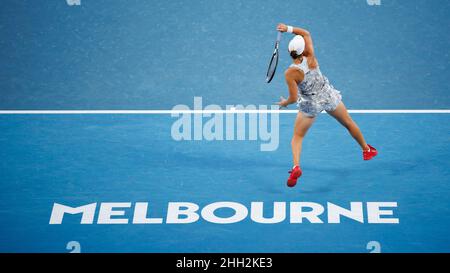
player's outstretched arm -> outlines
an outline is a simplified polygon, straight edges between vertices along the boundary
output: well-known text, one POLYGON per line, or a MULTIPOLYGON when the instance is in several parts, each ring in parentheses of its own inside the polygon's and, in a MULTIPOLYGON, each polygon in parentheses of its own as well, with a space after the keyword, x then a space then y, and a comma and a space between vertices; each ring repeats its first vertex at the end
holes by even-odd
MULTIPOLYGON (((314 55, 314 51, 313 44, 310 32, 302 28, 298 27, 292 27, 292 33, 296 35, 300 35, 304 38, 305 42, 305 48, 304 55, 308 57, 308 56, 312 56, 314 55)), ((288 32, 289 28, 289 26, 285 24, 280 23, 277 27, 277 30, 281 32, 288 32)))

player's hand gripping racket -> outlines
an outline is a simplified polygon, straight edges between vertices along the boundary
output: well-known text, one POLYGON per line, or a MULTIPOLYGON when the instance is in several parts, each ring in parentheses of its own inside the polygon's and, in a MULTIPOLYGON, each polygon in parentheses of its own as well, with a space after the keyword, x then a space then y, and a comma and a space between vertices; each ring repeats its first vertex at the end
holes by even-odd
POLYGON ((270 61, 266 76, 266 82, 269 83, 270 83, 273 78, 275 74, 278 62, 279 55, 278 53, 279 45, 281 38, 282 33, 280 32, 278 32, 277 39, 275 44, 275 48, 270 61))

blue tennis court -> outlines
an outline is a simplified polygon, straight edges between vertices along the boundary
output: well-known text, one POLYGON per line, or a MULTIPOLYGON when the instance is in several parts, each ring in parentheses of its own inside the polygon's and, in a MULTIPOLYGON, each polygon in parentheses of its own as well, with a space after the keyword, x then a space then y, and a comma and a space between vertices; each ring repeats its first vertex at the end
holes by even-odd
POLYGON ((0 252, 250 252, 450 252, 450 163, 450 98, 449 93, 450 3, 446 1, 415 1, 381 0, 378 5, 369 5, 367 0, 337 1, 320 0, 284 1, 131 1, 81 0, 79 5, 68 5, 73 1, 7 1, 3 3, 0 12, 0 201, 0 252), (363 162, 360 149, 344 128, 328 115, 321 114, 305 138, 301 162, 303 174, 295 188, 286 187, 287 171, 292 167, 290 146, 296 109, 264 113, 259 106, 269 106, 287 93, 282 73, 290 61, 286 48, 290 37, 284 33, 278 70, 272 83, 265 84, 265 73, 276 35, 275 27, 280 21, 305 27, 312 33, 322 70, 342 93, 343 99, 368 141, 378 149, 379 155, 371 161, 363 162), (226 105, 256 106, 257 113, 233 113, 226 105), (202 111, 210 107, 215 113, 193 113, 196 98, 202 98, 202 111), (178 122, 183 116, 189 122, 180 140, 178 122), (239 117, 244 117, 245 126, 239 129, 239 117), (185 114, 179 111, 180 104, 189 109, 185 114), (207 131, 215 117, 214 130, 207 131))

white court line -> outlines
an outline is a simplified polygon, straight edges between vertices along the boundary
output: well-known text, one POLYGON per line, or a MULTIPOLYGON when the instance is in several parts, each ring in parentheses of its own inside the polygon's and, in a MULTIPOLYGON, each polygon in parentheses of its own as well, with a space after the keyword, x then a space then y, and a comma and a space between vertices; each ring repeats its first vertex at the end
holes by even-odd
MULTIPOLYGON (((146 115, 157 114, 239 114, 260 114, 265 113, 276 114, 294 114, 298 113, 298 110, 239 110, 234 110, 0 110, 0 115, 78 115, 101 114, 142 114, 146 115)), ((348 110, 349 113, 366 114, 450 114, 450 109, 423 109, 419 110, 348 110)))

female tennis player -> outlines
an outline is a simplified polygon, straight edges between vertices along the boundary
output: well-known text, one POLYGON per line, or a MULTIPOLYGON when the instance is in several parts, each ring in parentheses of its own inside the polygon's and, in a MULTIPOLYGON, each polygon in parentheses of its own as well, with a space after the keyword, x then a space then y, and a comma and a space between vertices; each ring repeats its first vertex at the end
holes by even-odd
POLYGON ((303 139, 316 118, 316 116, 324 110, 342 124, 363 149, 363 160, 369 160, 377 155, 377 150, 366 142, 359 128, 350 116, 343 102, 340 92, 333 87, 325 76, 320 72, 318 61, 315 55, 311 36, 309 32, 301 28, 289 26, 284 24, 278 24, 277 30, 281 32, 287 32, 295 34, 288 47, 290 55, 293 59, 293 63, 285 72, 285 78, 289 93, 288 100, 281 97, 278 103, 279 107, 286 107, 291 104, 298 102, 299 112, 296 118, 293 137, 291 142, 294 165, 290 173, 287 183, 289 187, 295 186, 299 177, 303 174, 299 165, 303 139))

